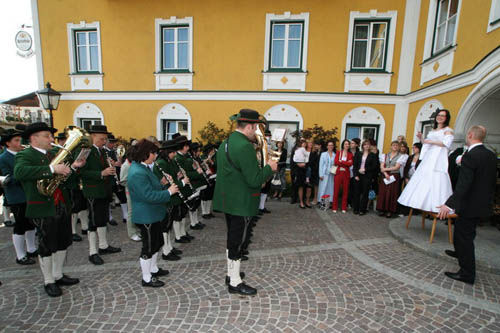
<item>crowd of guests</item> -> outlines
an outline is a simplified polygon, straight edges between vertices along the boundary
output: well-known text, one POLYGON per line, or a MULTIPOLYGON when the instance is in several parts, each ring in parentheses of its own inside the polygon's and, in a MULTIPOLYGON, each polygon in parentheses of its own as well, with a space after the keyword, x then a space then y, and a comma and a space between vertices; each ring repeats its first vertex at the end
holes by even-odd
MULTIPOLYGON (((420 162, 419 157, 422 144, 417 141, 410 150, 403 135, 391 143, 391 149, 385 154, 379 151, 375 140, 367 139, 362 141, 358 138, 342 140, 340 147, 336 147, 334 141, 323 142, 299 138, 288 159, 290 168, 291 182, 291 204, 298 204, 301 209, 311 208, 316 205, 326 204, 336 213, 340 211, 345 214, 350 206, 354 214, 364 215, 368 212, 369 204, 373 204, 380 216, 391 217, 395 215, 408 214, 409 209, 396 202, 402 190, 414 173, 420 162)), ((283 143, 279 142, 276 149, 282 153, 279 163, 279 171, 277 175, 281 180, 277 186, 272 185, 273 199, 281 199, 286 189, 285 174, 287 163, 287 152, 283 143)))

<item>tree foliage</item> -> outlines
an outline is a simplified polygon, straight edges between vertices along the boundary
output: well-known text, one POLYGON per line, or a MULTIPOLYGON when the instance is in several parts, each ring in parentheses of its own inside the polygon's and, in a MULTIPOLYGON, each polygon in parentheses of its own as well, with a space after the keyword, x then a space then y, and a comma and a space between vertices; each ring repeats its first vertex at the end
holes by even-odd
POLYGON ((320 142, 325 147, 327 142, 332 141, 336 148, 339 141, 337 136, 338 132, 338 128, 336 127, 329 129, 324 129, 322 125, 314 124, 314 126, 301 130, 296 131, 291 135, 296 139, 300 138, 311 139, 320 142))
POLYGON ((202 129, 198 131, 199 137, 198 141, 200 141, 203 145, 208 144, 220 144, 223 140, 227 138, 232 131, 232 122, 227 121, 228 129, 222 129, 217 126, 213 121, 209 121, 202 129))

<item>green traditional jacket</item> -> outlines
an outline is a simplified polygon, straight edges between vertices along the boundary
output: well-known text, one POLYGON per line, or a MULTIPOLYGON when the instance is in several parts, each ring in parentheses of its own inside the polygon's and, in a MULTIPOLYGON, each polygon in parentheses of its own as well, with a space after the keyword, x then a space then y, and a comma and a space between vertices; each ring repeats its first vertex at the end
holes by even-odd
MULTIPOLYGON (((47 154, 44 154, 32 147, 29 147, 17 153, 15 161, 14 174, 15 178, 20 181, 26 195, 27 208, 26 209, 26 217, 31 218, 39 218, 55 216, 56 212, 55 204, 53 196, 46 196, 39 193, 37 187, 37 181, 43 179, 52 179, 54 176, 51 171, 49 165, 51 160, 55 155, 48 156, 47 154)), ((66 211, 70 213, 71 207, 70 196, 65 186, 60 186, 64 199, 66 211)), ((73 177, 75 177, 74 173, 66 180, 71 182, 73 177)))
POLYGON ((188 154, 181 154, 177 152, 174 158, 185 171, 192 185, 195 189, 204 185, 206 185, 205 181, 202 175, 198 173, 194 167, 193 166, 193 160, 186 155, 188 154))
POLYGON ((217 154, 217 178, 214 195, 213 204, 215 210, 233 215, 240 216, 249 217, 257 215, 261 188, 264 183, 272 176, 273 172, 270 166, 268 165, 261 169, 258 164, 255 150, 253 145, 244 134, 236 131, 231 134, 228 139, 222 142, 217 154), (229 142, 228 147, 228 152, 233 164, 231 164, 227 158, 227 154, 225 150, 226 142, 229 142))
POLYGON ((110 198, 112 195, 112 181, 114 181, 112 176, 101 177, 101 172, 108 167, 106 159, 106 155, 101 156, 99 152, 95 146, 91 146, 91 151, 83 168, 82 167, 80 173, 83 186, 83 193, 85 198, 97 198, 95 199, 110 198))

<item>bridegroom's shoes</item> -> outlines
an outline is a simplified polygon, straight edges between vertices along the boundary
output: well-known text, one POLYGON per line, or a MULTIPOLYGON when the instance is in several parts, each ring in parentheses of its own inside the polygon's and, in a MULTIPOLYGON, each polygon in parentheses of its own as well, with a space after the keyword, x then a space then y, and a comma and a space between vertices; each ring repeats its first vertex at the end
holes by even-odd
POLYGON ((474 284, 474 278, 472 278, 461 273, 461 271, 456 272, 458 273, 446 272, 444 273, 446 276, 452 279, 466 283, 472 285, 474 284))

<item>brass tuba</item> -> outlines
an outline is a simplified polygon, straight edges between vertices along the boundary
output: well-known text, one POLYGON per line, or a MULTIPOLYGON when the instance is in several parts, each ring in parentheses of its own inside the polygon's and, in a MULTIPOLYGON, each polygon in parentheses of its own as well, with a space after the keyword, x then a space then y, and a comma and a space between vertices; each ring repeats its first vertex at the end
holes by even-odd
POLYGON ((274 151, 268 147, 268 143, 266 138, 264 134, 265 132, 265 124, 259 123, 257 125, 257 129, 255 133, 257 144, 256 153, 257 151, 257 158, 262 168, 267 164, 269 160, 279 161, 281 156, 281 152, 274 151))
MULTIPOLYGON (((67 139, 64 146, 53 145, 61 148, 60 150, 50 163, 50 167, 62 163, 69 166, 73 157, 72 154, 78 147, 91 147, 90 135, 83 129, 76 127, 66 128, 65 132, 67 139)), ((37 180, 37 188, 40 194, 47 196, 52 196, 61 183, 65 181, 69 176, 64 176, 57 173, 53 178, 49 179, 37 180)))

